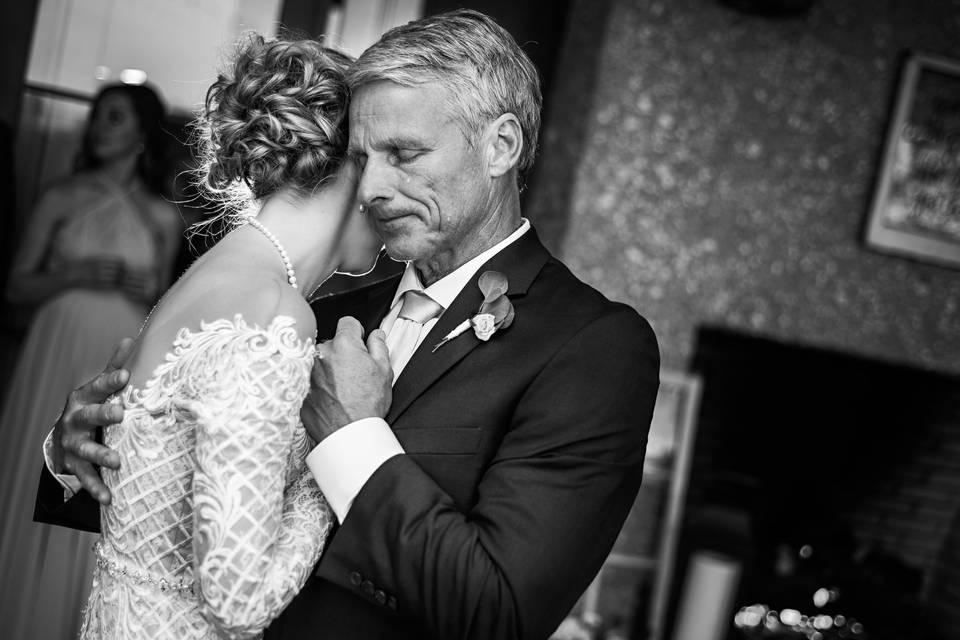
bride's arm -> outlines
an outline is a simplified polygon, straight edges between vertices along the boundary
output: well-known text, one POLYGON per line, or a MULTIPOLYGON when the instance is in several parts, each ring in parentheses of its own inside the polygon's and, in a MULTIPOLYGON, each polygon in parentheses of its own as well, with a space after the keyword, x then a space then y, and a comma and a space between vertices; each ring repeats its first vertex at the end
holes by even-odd
POLYGON ((204 614, 228 637, 246 638, 259 633, 276 617, 302 587, 318 558, 334 518, 310 474, 304 473, 285 489, 288 455, 306 384, 302 363, 278 353, 250 361, 217 362, 216 370, 230 380, 221 380, 218 386, 237 386, 194 409, 198 415, 197 446, 197 470, 194 481, 195 515, 194 544, 196 574, 202 598, 204 614))

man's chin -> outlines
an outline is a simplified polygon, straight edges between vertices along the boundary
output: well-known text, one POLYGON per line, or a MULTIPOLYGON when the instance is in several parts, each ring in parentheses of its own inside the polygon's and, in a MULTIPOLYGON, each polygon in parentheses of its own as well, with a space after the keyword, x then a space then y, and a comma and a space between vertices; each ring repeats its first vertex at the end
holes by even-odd
POLYGON ((397 237, 383 240, 385 247, 387 256, 396 261, 405 262, 413 261, 427 257, 431 254, 430 248, 420 243, 410 241, 410 238, 402 237, 397 237))

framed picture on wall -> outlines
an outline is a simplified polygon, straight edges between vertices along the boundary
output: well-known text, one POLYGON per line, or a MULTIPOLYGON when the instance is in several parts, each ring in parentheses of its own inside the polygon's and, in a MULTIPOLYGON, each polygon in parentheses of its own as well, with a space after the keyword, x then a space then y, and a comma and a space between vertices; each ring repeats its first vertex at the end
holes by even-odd
POLYGON ((887 134, 875 192, 866 227, 866 244, 873 249, 960 268, 960 60, 929 54, 913 52, 905 61, 887 134))

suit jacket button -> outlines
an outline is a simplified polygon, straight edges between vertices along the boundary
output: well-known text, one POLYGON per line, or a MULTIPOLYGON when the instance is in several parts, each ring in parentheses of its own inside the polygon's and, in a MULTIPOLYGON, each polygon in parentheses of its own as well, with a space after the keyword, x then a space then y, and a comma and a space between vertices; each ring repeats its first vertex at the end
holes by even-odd
POLYGON ((397 609, 397 601, 395 597, 391 595, 392 596, 388 596, 387 601, 387 607, 394 611, 398 610, 397 609))
POLYGON ((349 574, 349 580, 351 585, 355 587, 359 587, 362 582, 362 576, 358 571, 354 571, 349 574))
POLYGON ((375 588, 373 584, 370 580, 363 580, 361 585, 361 589, 363 593, 369 596, 374 596, 375 588))
POLYGON ((385 605, 387 601, 386 593, 382 590, 377 589, 374 596, 376 602, 381 605, 385 605))

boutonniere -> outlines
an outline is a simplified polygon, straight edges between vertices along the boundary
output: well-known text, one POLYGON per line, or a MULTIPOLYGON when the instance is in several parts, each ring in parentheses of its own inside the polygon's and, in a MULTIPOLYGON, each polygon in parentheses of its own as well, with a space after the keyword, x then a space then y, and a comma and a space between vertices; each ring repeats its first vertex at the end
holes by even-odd
POLYGON ((433 347, 433 353, 444 344, 472 328, 477 338, 486 342, 496 331, 508 328, 512 324, 515 314, 513 306, 506 294, 509 286, 505 275, 496 271, 486 271, 478 278, 478 286, 484 297, 477 314, 459 324, 439 342, 433 347))

